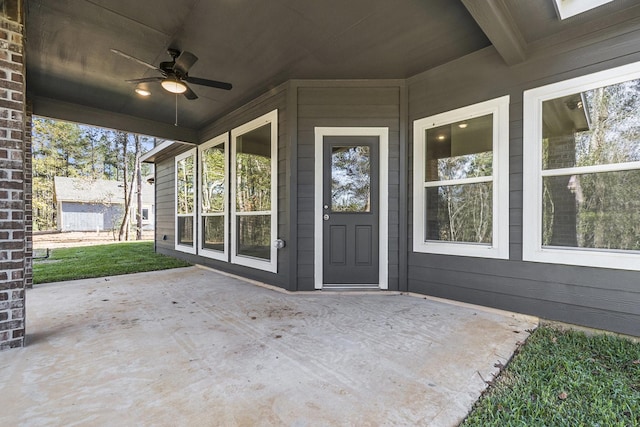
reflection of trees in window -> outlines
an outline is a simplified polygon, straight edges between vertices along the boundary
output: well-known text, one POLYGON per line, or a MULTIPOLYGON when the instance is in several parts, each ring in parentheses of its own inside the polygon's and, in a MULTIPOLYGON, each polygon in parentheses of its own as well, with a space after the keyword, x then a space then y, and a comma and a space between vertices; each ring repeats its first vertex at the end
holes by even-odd
POLYGON ((270 255, 271 219, 270 215, 250 215, 244 216, 238 218, 238 243, 237 254, 240 255, 270 260, 270 255))
POLYGON ((217 250, 221 252, 224 251, 224 240, 225 236, 224 229, 224 222, 225 218, 224 215, 219 215, 215 216, 202 216, 202 225, 203 247, 207 249, 217 250))
POLYGON ((262 211, 266 211, 270 210, 271 200, 271 159, 266 157, 250 153, 238 153, 236 157, 236 171, 237 175, 236 188, 236 204, 237 210, 243 212, 262 211))
POLYGON ((271 145, 271 123, 236 137, 235 173, 236 179, 235 188, 236 218, 236 229, 237 243, 236 254, 240 255, 269 260, 271 256, 271 211, 272 170, 271 145))
POLYGON ((271 125, 266 125, 245 134, 236 138, 236 209, 240 212, 270 211, 271 207, 271 136, 271 125))
POLYGON ((202 213, 224 212, 225 171, 225 154, 223 146, 216 146, 202 152, 202 171, 201 175, 202 197, 202 213))
POLYGON ((493 187, 491 182, 461 185, 451 185, 427 188, 427 218, 431 220, 427 222, 427 240, 435 240, 491 244, 492 240, 493 206, 493 187))
POLYGON ((221 144, 202 150, 200 158, 201 166, 200 177, 201 175, 201 225, 202 247, 206 249, 224 252, 225 248, 225 187, 226 175, 225 144, 221 144))
POLYGON ((367 146, 355 146, 351 147, 332 147, 331 176, 331 210, 335 212, 369 212, 371 200, 370 189, 370 148, 367 146))
POLYGON ((630 162, 640 162, 640 80, 635 80, 543 102, 544 131, 543 136, 543 169, 551 171, 543 175, 543 245, 607 249, 640 250, 640 169, 630 162), (569 173, 562 172, 564 168, 575 168, 569 173))
POLYGON ((178 169, 177 174, 177 214, 188 214, 193 213, 194 203, 194 190, 193 186, 194 168, 194 156, 190 156, 178 161, 177 165, 178 169))
POLYGON ((177 242, 182 245, 193 246, 193 216, 184 216, 182 217, 178 217, 178 225, 177 242))
POLYGON ((493 130, 493 114, 428 129, 425 136, 427 143, 425 166, 425 198, 426 202, 425 236, 427 240, 491 244, 493 235, 493 130))

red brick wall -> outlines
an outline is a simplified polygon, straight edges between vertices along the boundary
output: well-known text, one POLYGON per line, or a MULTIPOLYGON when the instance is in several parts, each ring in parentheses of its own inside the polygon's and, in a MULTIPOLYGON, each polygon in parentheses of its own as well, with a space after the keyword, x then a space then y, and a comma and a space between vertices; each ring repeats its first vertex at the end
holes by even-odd
POLYGON ((24 345, 25 326, 25 287, 31 283, 31 170, 30 137, 25 139, 25 92, 23 50, 23 28, 21 14, 22 0, 3 1, 0 16, 0 349, 19 347, 24 345))

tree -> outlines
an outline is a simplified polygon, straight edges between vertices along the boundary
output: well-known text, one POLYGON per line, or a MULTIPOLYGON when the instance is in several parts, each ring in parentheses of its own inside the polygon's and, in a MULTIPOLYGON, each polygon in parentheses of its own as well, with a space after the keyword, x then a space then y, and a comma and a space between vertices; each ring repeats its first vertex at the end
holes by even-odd
MULTIPOLYGON (((132 205, 131 192, 134 187, 141 188, 142 176, 150 173, 150 165, 141 165, 140 158, 141 154, 153 145, 154 139, 144 136, 43 118, 34 117, 32 134, 33 154, 33 205, 35 230, 50 230, 56 228, 56 207, 53 200, 54 195, 53 178, 57 176, 85 178, 89 179, 125 180, 125 197, 129 207, 124 211, 129 212, 132 205)), ((128 215, 123 218, 124 227, 120 227, 119 239, 128 238, 128 228, 131 221, 128 215)), ((138 203, 137 226, 139 237, 141 228, 141 203, 138 203)))
POLYGON ((63 176, 70 177, 81 176, 86 172, 88 164, 84 161, 85 155, 84 148, 86 141, 84 134, 77 124, 46 119, 37 118, 33 119, 32 141, 33 161, 32 165, 33 177, 33 196, 34 230, 46 230, 56 228, 56 210, 53 198, 54 194, 53 181, 54 176, 63 176))

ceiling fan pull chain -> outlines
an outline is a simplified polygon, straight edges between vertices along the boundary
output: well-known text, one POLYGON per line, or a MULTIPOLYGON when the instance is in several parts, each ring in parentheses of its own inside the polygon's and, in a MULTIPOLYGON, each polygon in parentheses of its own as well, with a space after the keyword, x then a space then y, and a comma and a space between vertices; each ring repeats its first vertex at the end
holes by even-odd
POLYGON ((176 92, 175 97, 175 121, 174 126, 178 127, 178 95, 176 92))

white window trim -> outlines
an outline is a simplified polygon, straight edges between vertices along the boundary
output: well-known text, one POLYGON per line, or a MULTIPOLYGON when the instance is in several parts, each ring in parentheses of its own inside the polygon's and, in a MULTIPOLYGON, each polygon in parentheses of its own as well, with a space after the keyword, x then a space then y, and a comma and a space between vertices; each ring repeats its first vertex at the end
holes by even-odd
POLYGON ((635 162, 570 168, 558 170, 542 170, 542 125, 542 105, 544 101, 579 92, 583 92, 620 83, 626 81, 640 78, 640 62, 631 64, 559 82, 529 90, 524 92, 524 104, 523 175, 523 260, 535 262, 633 270, 640 270, 640 252, 616 250, 608 251, 598 249, 558 247, 542 247, 542 177, 559 174, 567 175, 586 173, 616 171, 640 168, 640 162, 635 162))
POLYGON ((231 261, 232 263, 266 271, 277 273, 277 250, 273 244, 277 239, 278 225, 277 218, 278 208, 277 204, 278 186, 278 110, 274 110, 268 113, 232 130, 231 135, 231 188, 232 192, 231 205, 231 235, 230 239, 231 247, 231 261), (271 231, 270 260, 263 260, 241 255, 237 255, 237 216, 263 214, 266 212, 254 212, 238 213, 236 209, 236 181, 237 181, 235 164, 236 162, 237 149, 235 141, 237 137, 267 124, 271 124, 271 172, 272 176, 271 183, 271 231))
POLYGON ((198 168, 198 223, 200 232, 197 233, 198 237, 198 248, 199 254, 205 257, 224 261, 228 261, 229 233, 228 216, 229 172, 229 133, 224 133, 204 143, 198 147, 199 161, 202 162, 203 157, 202 153, 206 150, 219 145, 223 145, 225 155, 224 160, 224 212, 221 214, 204 214, 202 211, 202 175, 203 168, 199 163, 198 168), (202 221, 204 216, 222 216, 224 219, 224 248, 223 252, 216 251, 205 248, 202 233, 202 221))
POLYGON ((509 105, 509 95, 439 114, 414 121, 414 153, 413 168, 414 172, 413 209, 413 252, 505 259, 509 258, 509 105), (466 180, 456 180, 460 183, 493 182, 493 232, 491 245, 457 242, 433 241, 425 241, 425 205, 424 201, 425 179, 424 161, 425 157, 425 134, 428 129, 460 121, 487 115, 493 114, 493 176, 489 177, 470 178, 466 180))
POLYGON ((174 246, 175 250, 192 254, 196 254, 196 239, 197 231, 196 211, 197 213, 196 204, 198 201, 196 188, 197 164, 197 149, 193 148, 175 157, 174 188, 175 195, 174 202, 175 221, 174 228, 174 246), (177 210, 178 202, 178 190, 177 186, 178 178, 178 162, 193 155, 194 161, 193 186, 194 190, 194 208, 192 214, 178 214, 177 210), (178 217, 188 217, 190 216, 193 218, 193 234, 192 238, 193 244, 191 247, 179 244, 178 217))

